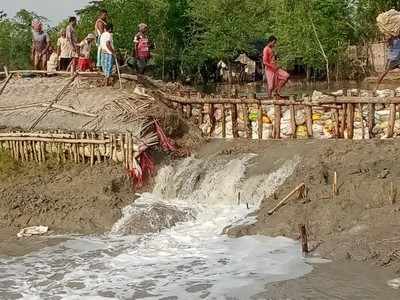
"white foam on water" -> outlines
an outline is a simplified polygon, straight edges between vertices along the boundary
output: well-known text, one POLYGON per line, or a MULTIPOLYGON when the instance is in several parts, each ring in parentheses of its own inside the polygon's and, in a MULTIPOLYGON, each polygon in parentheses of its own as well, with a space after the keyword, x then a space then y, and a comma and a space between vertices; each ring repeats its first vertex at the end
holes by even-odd
POLYGON ((0 298, 27 299, 94 299, 226 299, 230 297, 237 299, 247 299, 264 290, 267 283, 299 277, 311 271, 312 267, 304 262, 298 242, 283 237, 275 238, 260 236, 249 236, 233 239, 221 234, 224 228, 232 223, 241 224, 255 221, 246 217, 250 213, 255 211, 264 197, 269 195, 293 173, 297 160, 285 162, 282 167, 268 175, 247 178, 246 170, 253 156, 248 155, 239 159, 227 160, 203 161, 192 158, 162 169, 157 177, 154 192, 142 195, 136 204, 142 207, 154 203, 161 203, 181 209, 190 209, 194 217, 191 221, 179 224, 173 228, 163 230, 159 233, 140 236, 119 236, 118 232, 137 210, 134 204, 123 210, 123 216, 108 236, 74 237, 59 246, 48 248, 24 257, 12 258, 0 258, 0 298), (237 194, 241 192, 241 203, 238 205, 237 194))

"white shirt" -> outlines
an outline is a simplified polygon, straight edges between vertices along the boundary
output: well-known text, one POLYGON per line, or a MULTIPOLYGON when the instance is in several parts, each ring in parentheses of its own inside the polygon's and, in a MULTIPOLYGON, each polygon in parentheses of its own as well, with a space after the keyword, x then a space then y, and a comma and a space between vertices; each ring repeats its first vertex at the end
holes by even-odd
POLYGON ((57 45, 60 49, 60 58, 71 58, 73 50, 69 43, 67 39, 63 37, 60 37, 57 42, 57 45))
POLYGON ((100 47, 103 52, 110 54, 113 54, 108 50, 107 46, 107 42, 110 42, 113 48, 113 40, 112 33, 107 32, 103 32, 100 38, 100 47))

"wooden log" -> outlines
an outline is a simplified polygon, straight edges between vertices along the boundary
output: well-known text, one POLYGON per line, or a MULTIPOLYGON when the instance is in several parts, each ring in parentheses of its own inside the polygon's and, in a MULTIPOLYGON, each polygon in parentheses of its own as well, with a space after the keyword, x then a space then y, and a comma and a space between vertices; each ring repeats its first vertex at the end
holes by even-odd
POLYGON ((309 138, 312 138, 313 136, 313 111, 312 107, 308 106, 305 107, 306 116, 306 120, 307 134, 309 138))
POLYGON ((221 119, 222 125, 221 123, 222 131, 222 138, 226 138, 226 114, 225 105, 223 104, 221 104, 221 119))
POLYGON ((132 170, 134 168, 133 159, 133 147, 132 136, 130 133, 126 133, 127 149, 127 162, 128 170, 132 170))
POLYGON ((303 254, 308 254, 309 252, 308 243, 308 239, 306 227, 304 224, 299 224, 300 237, 302 245, 302 250, 303 254))
MULTIPOLYGON (((106 144, 100 144, 99 147, 100 162, 105 161, 105 157, 107 152, 107 149, 106 144)), ((102 131, 99 136, 100 140, 104 141, 105 137, 104 133, 102 131)), ((110 142, 111 144, 111 139, 110 142)))
POLYGON ((33 143, 34 142, 30 141, 28 143, 29 150, 28 148, 29 152, 29 159, 30 161, 34 161, 35 160, 34 156, 33 143))
POLYGON ((290 115, 291 131, 291 135, 293 139, 296 139, 297 137, 296 130, 297 132, 296 119, 296 112, 295 107, 294 105, 290 105, 290 115))
POLYGON ((305 189, 305 185, 306 184, 302 183, 293 190, 282 200, 272 209, 268 211, 268 215, 272 215, 280 208, 285 205, 288 200, 297 192, 300 191, 300 192, 305 189))
MULTIPOLYGON (((75 144, 77 143, 73 144, 74 154, 74 160, 76 164, 79 164, 80 163, 80 159, 79 144, 75 144)), ((78 139, 78 135, 75 131, 74 134, 74 139, 78 139)))
POLYGON ((394 134, 395 123, 396 117, 396 104, 390 104, 390 111, 388 125, 387 138, 392 138, 394 134))
POLYGON ((258 139, 261 140, 263 139, 263 110, 261 102, 259 102, 257 103, 258 117, 258 139))
POLYGON ((369 104, 368 105, 368 125, 369 137, 372 138, 374 137, 374 133, 373 130, 375 126, 375 104, 371 104, 373 103, 369 104))
POLYGON ((281 137, 281 106, 277 105, 274 105, 274 119, 273 134, 273 138, 276 139, 280 139, 281 137))
POLYGON ((249 117, 249 111, 247 103, 242 105, 243 117, 245 129, 245 134, 247 139, 251 139, 252 137, 251 122, 250 124, 249 117))
POLYGON ((344 138, 345 134, 344 135, 347 126, 346 121, 347 123, 347 104, 343 104, 342 107, 342 117, 340 127, 340 138, 344 138))
POLYGON ((349 139, 353 139, 354 137, 354 117, 355 113, 354 104, 348 104, 348 114, 347 131, 347 138, 349 139))
POLYGON ((193 110, 192 104, 188 104, 186 108, 187 116, 187 117, 189 120, 192 116, 192 108, 193 110))
POLYGON ((339 111, 338 109, 334 109, 333 115, 334 113, 335 129, 335 137, 336 139, 340 138, 340 124, 339 111))
POLYGON ((82 142, 78 144, 80 148, 79 150, 78 148, 78 150, 81 155, 81 159, 82 163, 84 163, 85 165, 86 161, 85 148, 85 143, 83 142, 85 139, 85 132, 81 132, 80 137, 80 138, 82 142))
POLYGON ((239 138, 238 120, 238 112, 236 103, 231 105, 232 127, 232 132, 233 138, 239 138))

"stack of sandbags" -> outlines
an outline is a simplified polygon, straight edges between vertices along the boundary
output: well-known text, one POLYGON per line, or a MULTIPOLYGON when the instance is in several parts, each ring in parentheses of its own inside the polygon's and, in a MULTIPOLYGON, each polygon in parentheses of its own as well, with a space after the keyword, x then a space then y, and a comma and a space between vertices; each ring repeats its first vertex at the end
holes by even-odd
POLYGON ((387 38, 394 37, 398 37, 400 34, 400 12, 397 11, 393 9, 390 10, 379 15, 378 14, 377 21, 377 25, 379 29, 387 38))

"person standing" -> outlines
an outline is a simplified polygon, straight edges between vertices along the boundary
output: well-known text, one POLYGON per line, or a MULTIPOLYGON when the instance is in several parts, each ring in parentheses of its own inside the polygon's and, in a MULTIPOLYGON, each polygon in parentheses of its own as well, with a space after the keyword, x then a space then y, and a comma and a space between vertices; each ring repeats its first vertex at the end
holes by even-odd
POLYGON ((99 69, 101 68, 101 55, 100 38, 103 33, 104 33, 108 18, 108 14, 107 10, 102 10, 101 9, 100 14, 98 18, 95 23, 95 24, 96 44, 98 48, 97 55, 96 67, 99 69))
POLYGON ((38 20, 32 20, 32 40, 31 59, 35 70, 46 70, 47 68, 48 50, 50 46, 50 40, 49 36, 43 29, 43 24, 38 20))
POLYGON ((105 86, 112 85, 112 74, 114 61, 115 53, 113 42, 113 38, 112 34, 113 30, 113 25, 108 23, 105 27, 105 31, 102 34, 100 38, 101 56, 101 65, 103 72, 105 76, 105 86))
POLYGON ((77 23, 77 18, 75 17, 70 17, 68 26, 66 28, 66 38, 70 47, 71 47, 71 57, 72 61, 71 66, 71 72, 75 72, 77 64, 77 61, 79 57, 79 53, 78 42, 76 31, 77 23))
POLYGON ((139 74, 144 74, 146 68, 149 60, 150 60, 151 56, 150 49, 151 48, 151 44, 150 40, 148 36, 148 32, 149 30, 147 25, 143 23, 142 23, 138 25, 139 29, 139 30, 137 34, 135 35, 134 40, 134 44, 132 56, 136 58, 137 62, 137 65, 139 74))
POLYGON ((388 57, 385 68, 385 71, 379 76, 378 80, 377 85, 374 92, 378 89, 383 80, 389 72, 395 69, 400 67, 400 37, 392 37, 386 41, 388 49, 388 54, 387 52, 388 57))
POLYGON ((59 70, 63 71, 67 71, 69 65, 70 65, 72 58, 72 49, 66 37, 66 32, 64 29, 60 32, 60 36, 57 42, 57 51, 59 62, 59 70))
POLYGON ((268 97, 272 97, 274 92, 279 98, 282 98, 281 93, 280 95, 282 89, 288 81, 290 75, 284 70, 279 67, 276 61, 276 57, 274 51, 274 47, 275 49, 277 43, 277 39, 275 36, 271 36, 268 40, 263 52, 263 63, 265 67, 265 72, 267 80, 268 88, 268 97))
POLYGON ((79 59, 78 66, 79 71, 86 72, 84 71, 91 70, 92 66, 92 63, 90 57, 91 50, 95 40, 95 36, 92 32, 79 44, 80 50, 80 55, 79 59))

